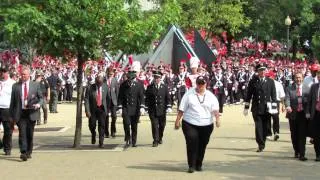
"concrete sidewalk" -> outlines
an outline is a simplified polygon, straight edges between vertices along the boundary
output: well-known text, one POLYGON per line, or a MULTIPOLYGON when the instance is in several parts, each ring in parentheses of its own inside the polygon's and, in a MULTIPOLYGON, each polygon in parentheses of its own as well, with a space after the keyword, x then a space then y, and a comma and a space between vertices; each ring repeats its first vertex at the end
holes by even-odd
POLYGON ((293 153, 287 121, 282 114, 280 139, 276 142, 272 141, 267 141, 265 152, 261 153, 255 152, 257 146, 254 137, 254 125, 251 116, 245 118, 242 114, 243 106, 226 106, 222 119, 222 125, 220 129, 215 128, 206 152, 203 168, 203 172, 187 173, 186 149, 184 137, 181 130, 174 130, 175 115, 168 116, 167 124, 164 137, 164 143, 156 148, 152 147, 151 125, 147 116, 143 116, 138 127, 138 147, 123 149, 124 142, 122 118, 117 119, 117 138, 105 138, 106 147, 100 150, 97 145, 90 145, 91 138, 88 128, 87 118, 83 118, 82 150, 72 150, 75 122, 75 104, 58 104, 58 114, 49 114, 48 124, 38 126, 35 134, 33 158, 25 162, 21 162, 18 149, 17 132, 14 133, 14 148, 11 157, 4 156, 2 152, 0 156, 1 180, 26 179, 67 179, 131 179, 251 179, 319 179, 320 175, 319 169, 320 164, 314 161, 315 157, 313 146, 307 145, 306 156, 310 159, 303 163, 293 158, 293 153))

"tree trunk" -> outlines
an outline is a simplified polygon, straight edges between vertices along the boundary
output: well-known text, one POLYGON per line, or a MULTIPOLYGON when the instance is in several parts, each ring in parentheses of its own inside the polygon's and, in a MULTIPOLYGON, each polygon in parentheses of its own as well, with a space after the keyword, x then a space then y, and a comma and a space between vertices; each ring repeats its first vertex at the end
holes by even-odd
POLYGON ((232 33, 227 32, 227 48, 228 54, 227 52, 228 56, 230 56, 232 52, 231 51, 233 36, 230 34, 232 33))
POLYGON ((83 68, 84 60, 81 54, 78 54, 78 60, 77 81, 77 96, 76 119, 76 125, 75 132, 73 148, 80 148, 81 141, 82 123, 82 110, 83 92, 82 78, 83 72, 83 68))
POLYGON ((295 61, 296 60, 297 50, 297 46, 298 44, 297 39, 294 39, 292 45, 292 60, 295 61))

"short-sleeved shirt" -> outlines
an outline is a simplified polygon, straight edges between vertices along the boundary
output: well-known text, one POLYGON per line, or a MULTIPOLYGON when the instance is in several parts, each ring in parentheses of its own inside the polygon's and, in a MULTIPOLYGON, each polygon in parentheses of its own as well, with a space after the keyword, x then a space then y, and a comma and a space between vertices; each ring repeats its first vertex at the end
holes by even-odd
POLYGON ((218 111, 219 109, 219 103, 217 99, 214 94, 207 90, 205 92, 203 96, 202 96, 197 93, 195 88, 192 88, 184 95, 181 101, 179 108, 179 110, 183 112, 183 120, 193 125, 200 126, 206 126, 212 124, 214 120, 213 111, 218 111))

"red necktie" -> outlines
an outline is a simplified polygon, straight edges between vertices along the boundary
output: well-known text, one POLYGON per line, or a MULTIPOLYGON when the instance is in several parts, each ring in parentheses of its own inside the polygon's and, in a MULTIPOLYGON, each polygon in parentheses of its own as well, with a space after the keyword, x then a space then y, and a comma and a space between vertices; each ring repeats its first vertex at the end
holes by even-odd
POLYGON ((98 88, 97 97, 96 98, 97 102, 97 106, 100 107, 102 105, 101 98, 101 92, 99 86, 98 88))
POLYGON ((301 112, 303 108, 302 104, 301 93, 300 87, 298 87, 297 90, 298 104, 297 111, 300 112, 301 112))
POLYGON ((27 100, 28 94, 27 84, 25 81, 24 86, 24 100, 27 100))

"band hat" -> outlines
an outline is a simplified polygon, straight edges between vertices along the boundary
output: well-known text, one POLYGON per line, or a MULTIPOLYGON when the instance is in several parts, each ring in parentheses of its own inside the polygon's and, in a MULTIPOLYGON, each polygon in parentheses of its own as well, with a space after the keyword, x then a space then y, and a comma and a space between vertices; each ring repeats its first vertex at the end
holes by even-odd
POLYGON ((266 66, 263 64, 259 64, 256 66, 256 70, 259 70, 257 71, 262 70, 266 70, 266 66))
POLYGON ((200 61, 197 57, 191 57, 190 60, 190 68, 198 68, 200 61))
POLYGON ((131 70, 129 71, 140 72, 141 68, 141 65, 139 61, 134 61, 132 64, 131 70))
POLYGON ((161 77, 162 75, 163 74, 159 71, 153 71, 153 76, 156 77, 161 77))

